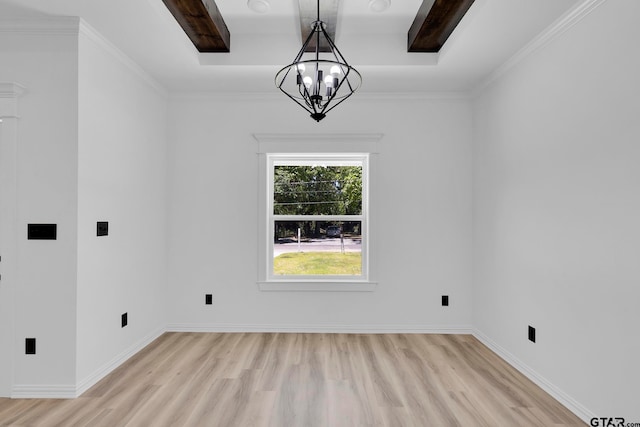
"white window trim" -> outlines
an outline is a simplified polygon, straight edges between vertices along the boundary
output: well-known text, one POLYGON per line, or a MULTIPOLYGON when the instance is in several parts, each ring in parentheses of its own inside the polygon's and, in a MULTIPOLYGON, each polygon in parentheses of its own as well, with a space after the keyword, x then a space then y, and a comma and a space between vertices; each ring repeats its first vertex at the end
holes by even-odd
MULTIPOLYGON (((375 182, 375 166, 381 134, 332 134, 328 135, 256 134, 255 138, 258 142, 258 201, 259 205, 258 273, 257 283, 261 291, 367 292, 375 291, 377 287, 376 242, 376 229, 370 225, 375 222, 371 214, 375 199, 372 195, 375 182), (363 159, 368 179, 363 184, 363 236, 366 240, 363 246, 363 276, 298 276, 274 277, 271 273, 271 262, 273 255, 272 233, 273 215, 273 207, 271 198, 273 189, 273 164, 271 160, 277 155, 280 160, 289 156, 293 159, 306 156, 311 155, 332 160, 353 158, 357 156, 363 159)), ((325 221, 328 216, 321 216, 325 221)), ((353 215, 347 218, 354 219, 353 215)))
POLYGON ((341 282, 345 283, 366 282, 368 278, 368 219, 368 165, 369 155, 365 153, 322 153, 318 154, 314 153, 268 153, 267 158, 267 214, 268 218, 267 231, 268 239, 272 239, 274 232, 273 226, 275 221, 300 220, 300 215, 274 215, 273 197, 274 187, 274 167, 282 165, 306 165, 311 166, 316 164, 329 165, 350 165, 362 167, 362 211, 360 215, 304 215, 305 221, 360 221, 362 229, 362 244, 361 249, 362 267, 362 274, 356 276, 320 275, 299 275, 277 276, 273 274, 273 244, 269 241, 267 255, 267 282, 341 282))

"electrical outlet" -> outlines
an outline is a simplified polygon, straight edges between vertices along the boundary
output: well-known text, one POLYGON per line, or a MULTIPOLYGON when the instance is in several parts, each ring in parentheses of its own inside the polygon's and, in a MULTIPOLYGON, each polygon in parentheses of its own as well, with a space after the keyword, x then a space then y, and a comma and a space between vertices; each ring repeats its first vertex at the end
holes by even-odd
POLYGON ((534 327, 530 326, 528 326, 528 338, 531 342, 535 343, 536 341, 536 331, 534 327))
POLYGON ((121 327, 124 328, 128 323, 128 313, 123 313, 121 316, 121 327))
POLYGON ((29 355, 33 355, 36 354, 36 338, 26 338, 25 341, 25 354, 29 355))
POLYGON ((28 224, 28 240, 57 240, 57 224, 28 224))
POLYGON ((97 222, 97 236, 107 236, 108 234, 108 222, 97 222))
POLYGON ((205 304, 208 305, 212 305, 212 294, 206 294, 205 297, 205 304))
POLYGON ((442 306, 449 306, 449 296, 447 295, 442 295, 441 302, 442 306))

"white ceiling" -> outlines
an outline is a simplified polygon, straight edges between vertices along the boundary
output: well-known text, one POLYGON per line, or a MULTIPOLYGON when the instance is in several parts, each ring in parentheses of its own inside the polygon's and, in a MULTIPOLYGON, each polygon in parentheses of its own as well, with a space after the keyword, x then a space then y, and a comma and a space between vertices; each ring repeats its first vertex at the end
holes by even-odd
MULTIPOLYGON (((10 19, 14 17, 79 16, 130 57, 170 91, 271 92, 275 90, 273 78, 278 69, 292 61, 301 45, 296 0, 270 0, 271 8, 268 13, 258 14, 248 9, 245 0, 215 0, 231 33, 231 53, 199 54, 161 0, 0 0, 0 19, 10 19)), ((470 91, 536 36, 584 0, 476 0, 439 54, 406 53, 407 34, 422 0, 392 0, 390 9, 382 13, 374 13, 368 10, 368 0, 342 0, 338 16, 336 43, 345 57, 363 76, 362 92, 470 91)))

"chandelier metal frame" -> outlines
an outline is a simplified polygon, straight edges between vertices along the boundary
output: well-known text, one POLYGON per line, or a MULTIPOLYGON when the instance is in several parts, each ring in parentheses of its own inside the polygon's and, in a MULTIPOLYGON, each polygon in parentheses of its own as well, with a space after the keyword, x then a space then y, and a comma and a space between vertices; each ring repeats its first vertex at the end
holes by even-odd
POLYGON ((324 118, 326 114, 353 94, 362 85, 362 77, 356 69, 349 65, 325 29, 325 23, 320 20, 320 0, 317 0, 317 20, 312 23, 312 30, 292 63, 284 67, 277 73, 275 78, 276 86, 285 94, 308 112, 312 118, 318 122, 324 118), (325 39, 330 51, 321 53, 321 38, 325 39), (308 45, 315 39, 315 51, 307 52, 308 45), (312 59, 305 59, 305 54, 309 57, 312 59))

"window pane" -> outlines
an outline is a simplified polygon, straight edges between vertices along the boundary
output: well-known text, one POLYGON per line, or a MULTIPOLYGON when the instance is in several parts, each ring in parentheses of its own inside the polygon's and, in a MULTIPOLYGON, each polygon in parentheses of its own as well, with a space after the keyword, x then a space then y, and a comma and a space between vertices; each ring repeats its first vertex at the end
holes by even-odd
POLYGON ((274 215, 362 215, 362 166, 286 166, 276 165, 274 169, 274 215))
POLYGON ((273 270, 273 275, 362 275, 361 247, 362 243, 361 229, 363 224, 359 221, 275 221, 274 225, 273 270))

